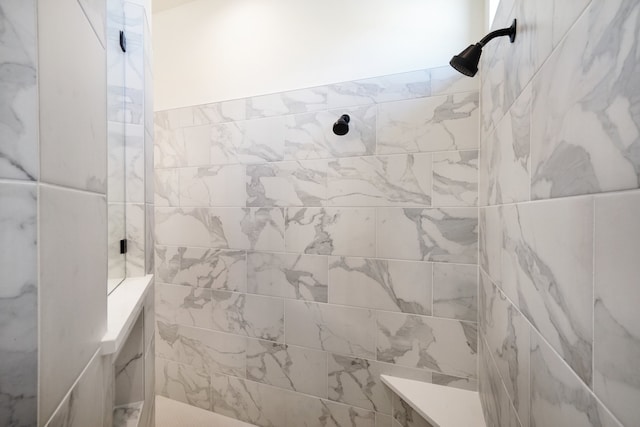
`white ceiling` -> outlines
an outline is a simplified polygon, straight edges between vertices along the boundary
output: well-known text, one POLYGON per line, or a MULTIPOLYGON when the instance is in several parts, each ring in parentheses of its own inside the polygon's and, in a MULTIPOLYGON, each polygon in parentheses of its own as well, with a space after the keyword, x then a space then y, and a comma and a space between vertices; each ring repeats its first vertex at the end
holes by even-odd
POLYGON ((189 2, 193 1, 195 0, 152 0, 152 12, 155 13, 172 8, 176 7, 189 2))

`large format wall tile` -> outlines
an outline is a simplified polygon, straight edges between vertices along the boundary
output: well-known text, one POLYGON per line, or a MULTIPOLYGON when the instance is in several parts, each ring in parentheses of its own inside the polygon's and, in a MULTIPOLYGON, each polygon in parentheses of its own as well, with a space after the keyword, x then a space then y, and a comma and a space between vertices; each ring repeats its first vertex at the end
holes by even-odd
POLYGON ((246 290, 247 265, 245 252, 232 250, 163 246, 158 245, 155 249, 156 265, 155 274, 159 282, 202 288, 219 289, 242 292, 246 290))
POLYGON ((246 184, 247 206, 324 206, 327 196, 327 160, 313 160, 307 161, 303 160, 296 162, 280 162, 246 166, 246 184))
POLYGON ((467 151, 440 153, 433 154, 433 184, 432 205, 448 207, 455 206, 477 206, 478 200, 478 151, 467 151))
POLYGON ((0 183, 0 234, 3 244, 0 248, 0 271, 2 271, 2 281, 0 285, 0 351, 0 379, 2 398, 0 398, 0 425, 35 425, 37 410, 37 389, 38 385, 37 370, 38 361, 37 262, 37 192, 35 184, 18 184, 0 183))
POLYGON ((193 168, 184 168, 179 170, 179 200, 180 206, 189 207, 199 207, 218 206, 225 207, 246 206, 246 195, 244 182, 245 166, 241 165, 222 165, 216 166, 193 168))
POLYGON ((596 394, 625 425, 633 425, 640 417, 640 409, 637 404, 640 399, 640 316, 636 303, 640 300, 640 265, 637 260, 640 249, 640 229, 638 222, 640 211, 640 193, 635 191, 597 197, 595 204, 595 271, 594 390, 596 394))
POLYGON ((334 304, 357 306, 368 308, 428 315, 431 311, 432 294, 431 288, 432 267, 429 263, 344 257, 329 257, 329 303, 334 304))
POLYGON ((213 320, 212 318, 211 289, 166 284, 157 282, 155 285, 155 313, 157 321, 162 321, 168 324, 176 324, 211 329, 213 320))
POLYGON ((301 394, 295 394, 291 393, 286 398, 287 427, 315 426, 340 427, 375 427, 375 412, 337 403, 322 399, 314 398, 301 394))
POLYGON ((477 132, 478 112, 478 93, 468 93, 394 102, 379 105, 377 126, 378 134, 378 142, 377 153, 382 154, 420 152, 473 149, 478 147, 479 139, 477 132))
POLYGON ((213 329, 277 342, 284 342, 284 304, 282 299, 246 294, 242 294, 216 290, 212 292, 213 318, 213 329))
POLYGON ((254 252, 250 252, 247 257, 247 292, 251 293, 312 301, 321 302, 327 302, 328 296, 328 285, 327 270, 328 260, 326 256, 298 254, 285 254, 254 252))
POLYGON ((478 320, 478 268, 474 265, 452 264, 437 263, 433 265, 433 315, 439 317, 450 318, 475 322, 478 320))
POLYGON ((39 256, 40 266, 39 279, 41 300, 48 302, 40 306, 40 368, 40 417, 47 420, 98 348, 106 329, 106 315, 107 297, 105 289, 107 278, 106 250, 107 208, 105 196, 44 185, 40 187, 40 225, 39 256))
POLYGON ((377 360, 409 367, 424 368, 461 377, 476 377, 477 333, 477 327, 475 323, 389 312, 377 312, 377 360))
POLYGON ((212 393, 211 386, 211 377, 207 371, 160 358, 156 358, 155 364, 156 380, 156 394, 160 395, 204 409, 208 410, 212 409, 211 397, 212 393))
POLYGON ((38 67, 40 127, 41 180, 45 182, 98 192, 106 193, 107 136, 106 109, 106 57, 104 49, 76 0, 47 0, 38 2, 38 32, 39 48, 38 67))
POLYGON ((620 0, 612 2, 592 2, 551 56, 534 80, 532 123, 532 197, 536 199, 637 188, 640 162, 636 154, 640 141, 637 136, 640 131, 638 114, 633 107, 640 92, 640 85, 636 77, 640 66, 636 53, 638 41, 636 17, 640 8, 640 4, 632 0, 620 0))
POLYGON ((378 208, 377 213, 377 255, 382 257, 389 258, 464 263, 473 264, 477 262, 478 235, 478 210, 474 208, 437 208, 430 209, 408 208, 378 208))
POLYGON ((274 116, 279 116, 323 110, 327 108, 327 86, 315 87, 253 97, 248 99, 246 104, 247 114, 247 119, 253 119, 274 116))
POLYGON ((328 187, 327 204, 333 206, 431 206, 431 166, 432 161, 431 154, 415 154, 413 155, 379 156, 335 159, 329 162, 328 175, 328 187))
POLYGON ((286 250, 290 252, 330 255, 375 256, 375 210, 371 208, 286 208, 285 239, 286 250))
POLYGON ((3 88, 0 94, 0 105, 3 105, 3 112, 0 116, 0 178, 36 180, 39 174, 38 143, 37 135, 38 111, 37 76, 36 63, 37 59, 36 0, 5 0, 0 8, 0 24, 3 30, 0 36, 0 44, 2 48, 2 59, 0 59, 0 67, 3 71, 0 83, 3 88))
POLYGON ((569 199, 503 206, 502 211, 503 240, 502 261, 502 287, 506 294, 520 309, 545 338, 588 385, 592 381, 593 281, 593 199, 589 197, 569 199))
POLYGON ((325 352, 266 341, 249 339, 247 349, 247 378, 254 381, 324 398, 327 398, 327 353, 325 352))
POLYGON ((285 300, 285 322, 286 342, 293 345, 297 345, 310 348, 363 357, 373 357, 375 353, 375 324, 374 313, 370 310, 337 306, 303 301, 285 300))

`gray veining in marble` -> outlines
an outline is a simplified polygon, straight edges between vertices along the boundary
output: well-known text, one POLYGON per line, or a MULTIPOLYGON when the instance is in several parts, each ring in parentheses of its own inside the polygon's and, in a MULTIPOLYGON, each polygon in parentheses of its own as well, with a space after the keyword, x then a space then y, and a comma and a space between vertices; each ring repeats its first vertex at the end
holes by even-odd
POLYGON ((477 206, 478 200, 478 151, 458 151, 460 152, 433 153, 433 184, 432 205, 448 207, 457 206, 477 206))
POLYGON ((433 316, 442 317, 477 322, 478 304, 478 268, 474 265, 452 264, 437 263, 433 265, 433 316))
POLYGON ((246 175, 246 183, 247 205, 263 207, 276 206, 324 206, 327 196, 327 160, 305 160, 296 162, 281 162, 247 166, 246 175))
POLYGON ((157 394, 207 410, 212 410, 212 405, 211 398, 212 394, 211 385, 211 377, 207 371, 160 358, 156 358, 156 394, 157 394))
MULTIPOLYGON (((220 165, 216 166, 179 169, 179 187, 178 191, 180 206, 194 207, 222 206, 220 207, 246 206, 246 196, 244 183, 245 165, 220 165)), ((164 187, 169 190, 168 196, 171 196, 171 187, 164 187)))
POLYGON ((242 294, 225 291, 216 290, 212 292, 213 329, 226 332, 277 342, 284 342, 284 302, 280 299, 248 294, 242 294))
POLYGON ((329 257, 329 303, 334 304, 357 306, 368 308, 428 315, 431 314, 432 288, 431 283, 432 267, 429 263, 362 258, 340 257, 329 257))
POLYGON ((419 414, 406 402, 397 395, 394 394, 392 401, 393 412, 392 410, 393 419, 402 427, 435 427, 419 414))

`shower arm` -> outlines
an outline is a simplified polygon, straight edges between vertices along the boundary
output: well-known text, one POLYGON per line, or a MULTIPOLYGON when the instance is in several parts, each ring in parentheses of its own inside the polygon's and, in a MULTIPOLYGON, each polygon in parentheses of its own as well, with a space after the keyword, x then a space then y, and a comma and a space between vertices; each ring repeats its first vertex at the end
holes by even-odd
POLYGON ((478 44, 484 47, 488 42, 497 37, 509 36, 512 44, 515 41, 517 20, 514 19, 513 23, 510 27, 497 30, 494 31, 485 36, 478 44))

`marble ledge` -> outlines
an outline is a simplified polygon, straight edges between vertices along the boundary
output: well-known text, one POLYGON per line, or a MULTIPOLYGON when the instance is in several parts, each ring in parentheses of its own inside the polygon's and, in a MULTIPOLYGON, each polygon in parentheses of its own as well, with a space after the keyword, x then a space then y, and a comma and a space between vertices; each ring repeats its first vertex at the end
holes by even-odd
POLYGON ((153 281, 153 275, 148 275, 140 277, 127 278, 108 296, 107 307, 107 331, 102 340, 101 345, 103 355, 113 354, 118 352, 124 343, 140 313, 142 312, 144 301, 153 281))
POLYGON ((478 392, 470 391, 444 386, 385 375, 380 375, 382 382, 414 409, 421 416, 435 427, 486 427, 478 392))

